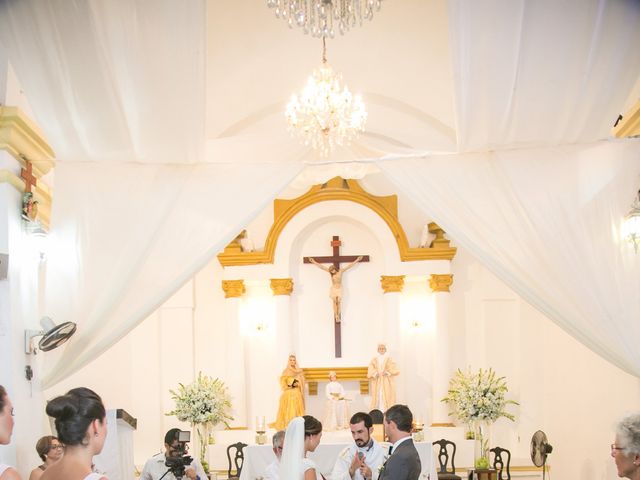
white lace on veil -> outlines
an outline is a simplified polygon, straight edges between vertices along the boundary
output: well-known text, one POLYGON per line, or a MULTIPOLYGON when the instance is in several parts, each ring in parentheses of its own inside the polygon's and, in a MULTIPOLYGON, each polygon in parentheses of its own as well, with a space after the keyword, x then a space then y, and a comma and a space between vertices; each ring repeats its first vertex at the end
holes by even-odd
POLYGON ((304 456, 304 419, 301 417, 296 417, 289 422, 286 430, 284 442, 284 447, 280 464, 280 480, 302 480, 303 476, 302 463, 304 456))

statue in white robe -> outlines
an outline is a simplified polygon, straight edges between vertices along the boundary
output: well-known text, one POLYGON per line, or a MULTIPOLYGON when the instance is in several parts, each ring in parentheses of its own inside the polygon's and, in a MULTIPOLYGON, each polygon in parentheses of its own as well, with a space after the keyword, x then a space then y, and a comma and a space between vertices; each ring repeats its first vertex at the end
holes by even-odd
POLYGON ((337 374, 332 370, 329 374, 329 382, 325 388, 325 394, 326 398, 325 409, 323 419, 323 429, 327 431, 334 431, 340 429, 346 428, 349 418, 348 403, 345 397, 345 392, 343 387, 337 380, 337 374))

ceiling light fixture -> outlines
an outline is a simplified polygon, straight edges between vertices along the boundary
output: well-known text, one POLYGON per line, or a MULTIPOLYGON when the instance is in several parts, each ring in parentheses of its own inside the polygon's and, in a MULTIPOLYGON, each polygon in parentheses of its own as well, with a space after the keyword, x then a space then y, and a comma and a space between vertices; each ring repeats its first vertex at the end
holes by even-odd
POLYGON ((305 145, 309 145, 326 158, 336 145, 348 145, 351 140, 364 130, 367 114, 364 103, 359 95, 352 96, 347 87, 342 85, 341 75, 335 73, 327 62, 326 53, 326 42, 323 36, 323 46, 322 65, 316 69, 299 95, 293 95, 286 109, 286 116, 290 131, 303 139, 305 145))
POLYGON ((284 19, 292 29, 294 25, 302 28, 305 34, 310 34, 314 37, 334 37, 336 28, 342 35, 351 28, 362 24, 364 20, 372 20, 374 9, 380 11, 382 0, 267 0, 267 7, 275 9, 275 17, 284 19))
POLYGON ((622 234, 623 238, 633 244, 635 252, 638 253, 638 249, 640 245, 640 192, 639 190, 637 196, 632 204, 631 209, 625 218, 622 227, 622 234))

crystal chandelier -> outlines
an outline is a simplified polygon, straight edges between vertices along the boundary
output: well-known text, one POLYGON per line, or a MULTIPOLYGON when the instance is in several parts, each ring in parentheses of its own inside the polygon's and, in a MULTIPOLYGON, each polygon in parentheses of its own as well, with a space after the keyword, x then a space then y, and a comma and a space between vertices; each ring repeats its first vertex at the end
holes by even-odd
POLYGON ((299 95, 293 95, 286 109, 286 116, 290 131, 303 139, 305 145, 309 145, 326 158, 336 145, 346 145, 363 130, 367 116, 366 110, 362 99, 359 95, 353 97, 346 86, 342 87, 341 76, 335 73, 327 62, 326 55, 326 43, 323 37, 323 48, 322 65, 316 69, 299 95))
POLYGON ((314 37, 334 37, 336 27, 341 35, 356 25, 362 25, 363 20, 372 20, 374 9, 380 11, 382 0, 267 0, 268 7, 275 8, 276 18, 283 18, 292 29, 294 24, 302 28, 305 34, 310 34, 314 37))
POLYGON ((633 203, 630 211, 626 216, 622 228, 622 232, 623 238, 633 244, 635 252, 638 253, 638 248, 640 245, 640 192, 639 190, 637 197, 633 203))

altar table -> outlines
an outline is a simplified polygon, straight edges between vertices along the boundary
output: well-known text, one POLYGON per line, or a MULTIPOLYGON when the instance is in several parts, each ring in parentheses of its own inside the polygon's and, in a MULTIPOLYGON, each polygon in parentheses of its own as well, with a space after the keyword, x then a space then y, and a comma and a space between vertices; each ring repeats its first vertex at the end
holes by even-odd
MULTIPOLYGON (((253 480, 260 479, 264 473, 266 468, 275 458, 271 445, 248 445, 244 450, 244 462, 240 480, 253 480)), ((344 448, 350 445, 349 443, 321 443, 314 452, 310 452, 308 455, 316 464, 323 475, 328 479, 339 454, 344 448)), ((415 442, 416 447, 420 456, 423 470, 422 471, 421 479, 437 480, 436 469, 433 456, 432 445, 430 442, 415 442)), ((387 450, 390 444, 384 441, 382 444, 387 450)))

